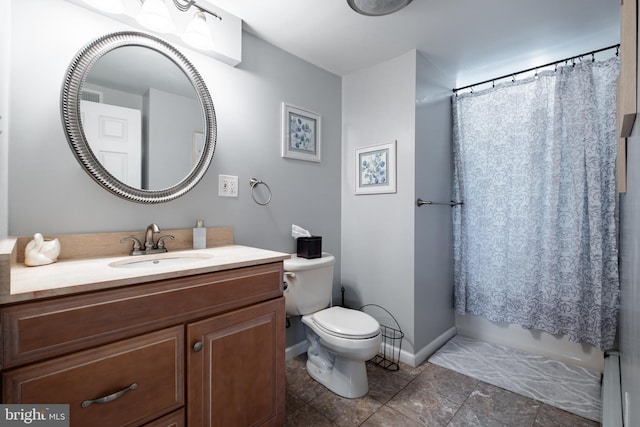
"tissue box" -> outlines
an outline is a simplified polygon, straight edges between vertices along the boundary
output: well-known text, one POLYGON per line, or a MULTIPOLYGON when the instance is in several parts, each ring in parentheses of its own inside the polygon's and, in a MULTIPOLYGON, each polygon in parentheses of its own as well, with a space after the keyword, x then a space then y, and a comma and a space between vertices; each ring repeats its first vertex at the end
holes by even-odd
POLYGON ((309 259, 320 258, 322 255, 322 236, 311 236, 309 237, 301 237, 297 238, 297 256, 300 257, 309 259))

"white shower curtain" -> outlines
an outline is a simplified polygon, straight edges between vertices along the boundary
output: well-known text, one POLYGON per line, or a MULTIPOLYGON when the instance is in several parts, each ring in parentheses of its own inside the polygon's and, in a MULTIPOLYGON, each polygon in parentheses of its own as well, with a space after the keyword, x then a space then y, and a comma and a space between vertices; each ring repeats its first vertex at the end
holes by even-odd
POLYGON ((616 204, 615 174, 616 148, 616 80, 619 70, 618 57, 603 61, 577 63, 521 81, 505 83, 481 92, 454 96, 452 100, 454 128, 454 191, 456 199, 464 201, 464 206, 453 209, 455 306, 458 313, 480 315, 494 321, 521 325, 526 328, 567 335, 571 341, 590 343, 603 350, 611 348, 614 343, 619 303, 619 288, 615 214, 616 204))

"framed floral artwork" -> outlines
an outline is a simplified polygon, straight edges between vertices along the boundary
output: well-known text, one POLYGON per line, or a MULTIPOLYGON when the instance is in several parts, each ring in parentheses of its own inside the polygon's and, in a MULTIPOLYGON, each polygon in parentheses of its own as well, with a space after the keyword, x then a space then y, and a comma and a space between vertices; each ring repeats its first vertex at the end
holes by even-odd
POLYGON ((319 162, 321 161, 321 117, 319 114, 282 102, 282 157, 300 160, 319 162))
POLYGON ((356 194, 369 194, 392 193, 396 193, 396 140, 390 143, 359 148, 355 149, 356 194))

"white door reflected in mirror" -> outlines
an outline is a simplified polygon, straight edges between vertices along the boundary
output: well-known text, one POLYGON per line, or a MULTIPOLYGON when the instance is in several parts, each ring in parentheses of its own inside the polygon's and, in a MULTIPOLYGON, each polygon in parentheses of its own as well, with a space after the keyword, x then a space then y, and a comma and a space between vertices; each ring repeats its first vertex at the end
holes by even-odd
POLYGON ((92 151, 108 172, 120 181, 132 187, 141 188, 142 169, 141 152, 141 114, 139 110, 106 104, 87 101, 81 101, 82 122, 86 136, 92 151))

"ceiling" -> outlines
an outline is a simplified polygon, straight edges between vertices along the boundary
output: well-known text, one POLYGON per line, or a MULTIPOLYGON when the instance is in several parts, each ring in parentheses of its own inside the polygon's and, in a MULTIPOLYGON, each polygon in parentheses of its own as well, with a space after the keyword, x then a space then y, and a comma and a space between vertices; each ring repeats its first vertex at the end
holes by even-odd
POLYGON ((219 7, 241 18, 246 31, 292 54, 335 74, 342 76, 401 55, 415 48, 431 62, 446 72, 455 74, 458 86, 558 60, 619 43, 619 20, 620 0, 415 0, 404 9, 394 14, 378 17, 370 17, 357 14, 350 8, 345 0, 208 0, 219 7))

